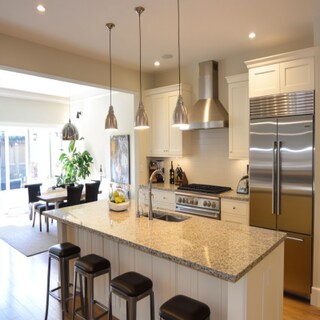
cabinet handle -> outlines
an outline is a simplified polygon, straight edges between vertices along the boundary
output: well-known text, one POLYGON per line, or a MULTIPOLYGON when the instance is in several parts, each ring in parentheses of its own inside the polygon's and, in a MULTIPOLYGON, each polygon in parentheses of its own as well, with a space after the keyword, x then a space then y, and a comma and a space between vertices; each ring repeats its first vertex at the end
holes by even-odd
POLYGON ((287 236, 286 239, 291 240, 302 242, 304 242, 304 239, 293 237, 287 236))

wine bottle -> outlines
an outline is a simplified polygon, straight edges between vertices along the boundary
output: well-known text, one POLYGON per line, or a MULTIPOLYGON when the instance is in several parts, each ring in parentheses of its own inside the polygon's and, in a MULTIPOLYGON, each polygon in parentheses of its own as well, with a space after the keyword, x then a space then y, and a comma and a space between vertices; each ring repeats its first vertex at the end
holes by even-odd
POLYGON ((170 178, 169 180, 170 184, 174 184, 174 174, 173 163, 171 160, 171 167, 169 171, 170 178))

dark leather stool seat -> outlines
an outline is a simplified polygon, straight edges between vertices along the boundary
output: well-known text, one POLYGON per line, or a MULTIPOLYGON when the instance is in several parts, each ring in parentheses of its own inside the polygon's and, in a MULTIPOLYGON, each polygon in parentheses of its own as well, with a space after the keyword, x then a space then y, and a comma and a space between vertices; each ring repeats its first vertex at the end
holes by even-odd
POLYGON ((153 284, 151 280, 148 278, 136 272, 127 272, 111 280, 111 286, 123 292, 129 296, 137 296, 146 291, 152 289, 153 284))
POLYGON ((118 276, 111 280, 110 285, 109 310, 109 319, 112 319, 112 295, 113 293, 123 298, 127 301, 127 320, 136 320, 136 306, 137 302, 147 296, 150 296, 150 319, 154 320, 154 299, 153 284, 151 280, 143 275, 133 271, 131 271, 118 276))
POLYGON ((209 320, 210 314, 210 308, 205 304, 199 301, 183 295, 177 295, 170 299, 161 306, 159 314, 161 319, 168 320, 209 320))
POLYGON ((85 279, 85 307, 82 302, 80 307, 75 310, 75 295, 74 293, 73 307, 73 313, 72 320, 77 315, 84 319, 94 320, 94 305, 97 304, 105 311, 97 317, 100 318, 104 315, 108 313, 108 309, 103 303, 99 302, 94 299, 94 278, 107 273, 109 274, 109 285, 111 280, 111 265, 109 260, 95 254, 89 254, 80 258, 75 262, 74 269, 74 292, 76 289, 78 274, 80 279, 80 291, 81 299, 83 299, 82 280, 83 276, 85 279), (82 310, 81 314, 77 311, 82 310))
POLYGON ((60 258, 66 257, 80 253, 81 249, 77 246, 71 243, 67 242, 59 244, 53 246, 49 248, 49 253, 55 255, 60 258))
POLYGON ((64 312, 68 310, 67 302, 72 298, 69 294, 69 285, 70 287, 69 278, 69 264, 70 260, 80 257, 81 248, 69 242, 58 244, 50 247, 48 251, 49 251, 48 265, 47 286, 46 306, 45 317, 46 320, 48 316, 49 300, 49 295, 62 303, 62 320, 64 317, 64 312), (52 259, 58 261, 59 265, 60 281, 61 285, 53 289, 50 288, 51 264, 52 259), (58 290, 60 290, 60 297, 54 293, 58 290))

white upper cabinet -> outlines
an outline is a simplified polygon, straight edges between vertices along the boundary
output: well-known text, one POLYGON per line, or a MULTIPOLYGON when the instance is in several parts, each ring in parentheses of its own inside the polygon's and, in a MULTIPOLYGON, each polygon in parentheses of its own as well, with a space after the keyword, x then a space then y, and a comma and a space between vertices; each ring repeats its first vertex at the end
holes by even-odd
POLYGON ((237 75, 226 77, 228 84, 228 103, 229 107, 228 111, 229 115, 229 159, 248 159, 249 147, 249 108, 248 85, 248 74, 240 74, 237 75))
POLYGON ((309 90, 314 90, 314 49, 312 48, 302 50, 268 57, 245 62, 249 70, 249 97, 256 97, 281 93, 309 90))
MULTIPOLYGON (((172 127, 172 119, 173 113, 178 97, 179 92, 178 89, 178 85, 173 85, 149 90, 145 91, 146 102, 146 106, 148 114, 150 127, 149 146, 149 156, 159 156, 163 157, 182 156, 183 151, 182 148, 182 131, 178 128, 172 127)), ((191 98, 190 89, 187 85, 182 85, 182 96, 186 107, 189 106, 191 98)))

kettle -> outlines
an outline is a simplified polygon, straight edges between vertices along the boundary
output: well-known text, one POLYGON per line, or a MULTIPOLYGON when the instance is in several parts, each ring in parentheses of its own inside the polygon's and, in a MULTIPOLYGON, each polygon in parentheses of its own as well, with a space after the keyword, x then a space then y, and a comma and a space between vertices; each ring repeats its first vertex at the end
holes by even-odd
POLYGON ((243 176, 240 180, 239 180, 237 188, 237 193, 242 194, 248 194, 249 192, 249 182, 248 175, 243 176))

